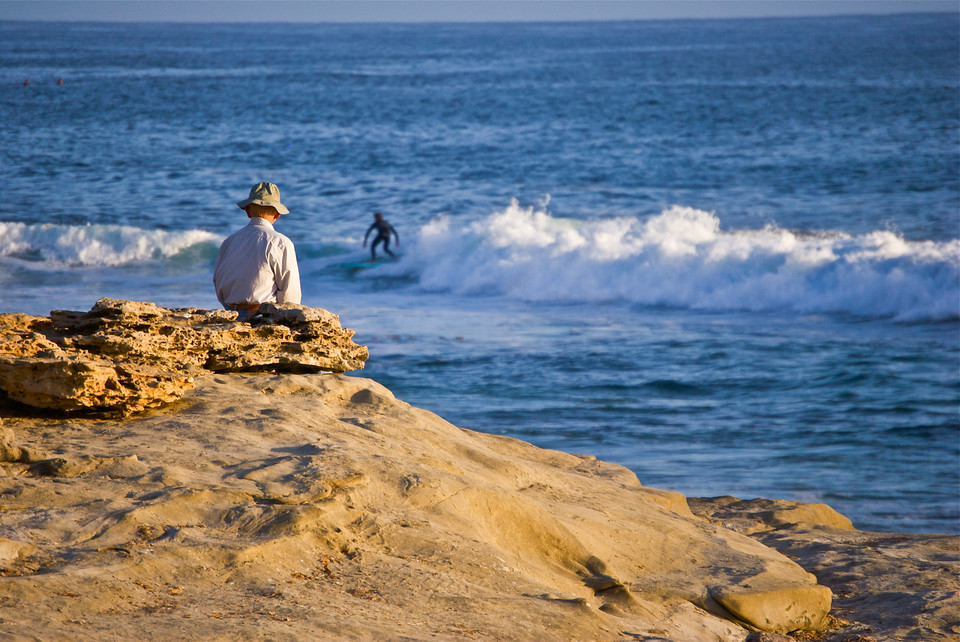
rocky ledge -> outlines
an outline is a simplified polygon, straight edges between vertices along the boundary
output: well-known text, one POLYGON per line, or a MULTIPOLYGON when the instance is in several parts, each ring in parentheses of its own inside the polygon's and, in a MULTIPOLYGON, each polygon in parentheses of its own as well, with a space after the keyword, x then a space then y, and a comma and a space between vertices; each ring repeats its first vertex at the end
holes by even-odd
POLYGON ((363 368, 368 349, 352 342, 353 332, 341 327, 338 316, 325 310, 292 304, 265 304, 250 322, 237 322, 237 312, 194 308, 165 309, 154 304, 103 298, 89 312, 53 311, 49 318, 15 313, 0 314, 0 388, 11 400, 34 407, 66 411, 93 411, 127 415, 174 401, 193 388, 195 377, 202 374, 240 372, 314 373, 324 371, 340 373, 363 368))

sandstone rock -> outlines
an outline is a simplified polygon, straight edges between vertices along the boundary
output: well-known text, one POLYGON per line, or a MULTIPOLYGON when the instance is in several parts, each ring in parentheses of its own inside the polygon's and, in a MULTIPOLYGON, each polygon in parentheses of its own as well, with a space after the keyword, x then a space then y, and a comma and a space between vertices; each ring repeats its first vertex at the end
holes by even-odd
POLYGON ((96 458, 87 455, 75 458, 65 457, 58 457, 39 461, 33 464, 30 468, 31 473, 35 475, 63 478, 77 477, 93 470, 97 467, 98 462, 96 458))
MULTIPOLYGON (((832 609, 833 621, 827 623, 830 633, 821 638, 825 642, 876 642, 880 640, 923 640, 927 642, 954 642, 960 638, 960 539, 953 535, 868 532, 849 528, 849 520, 822 504, 811 504, 765 499, 741 500, 729 497, 687 498, 693 513, 711 522, 742 533, 796 561, 833 592, 832 609)), ((772 639, 759 638, 755 642, 776 642, 772 639)))
POLYGON ((37 548, 33 545, 27 542, 23 542, 3 537, 0 537, 0 561, 15 559, 21 557, 26 557, 36 552, 37 548))
POLYGON ((264 372, 308 373, 323 371, 341 372, 362 369, 368 350, 352 341, 353 332, 341 327, 337 316, 325 310, 290 304, 265 304, 251 322, 236 322, 236 312, 193 308, 167 309, 151 303, 102 299, 89 312, 53 311, 49 319, 21 314, 0 314, 0 388, 9 398, 30 406, 66 411, 86 410, 129 414, 174 401, 193 387, 194 376, 209 372, 264 372))
POLYGON ((784 634, 765 632, 752 632, 746 638, 745 642, 796 642, 796 638, 784 634))
POLYGON ((125 479, 133 477, 137 477, 145 474, 149 471, 149 467, 143 462, 139 458, 136 454, 123 457, 102 458, 95 470, 97 474, 116 479, 125 479))
POLYGON ((32 475, 61 478, 73 478, 93 472, 99 475, 116 479, 123 479, 139 476, 148 472, 148 467, 135 454, 123 457, 98 457, 87 455, 72 457, 63 456, 43 459, 33 462, 29 469, 32 475))
POLYGON ((787 527, 794 527, 808 529, 830 529, 853 530, 852 522, 846 517, 827 505, 819 503, 804 503, 767 499, 742 500, 734 497, 726 496, 710 498, 687 498, 688 503, 693 512, 713 522, 746 534, 752 534, 787 527))
POLYGON ((4 428, 0 430, 0 462, 15 462, 20 460, 22 455, 22 449, 14 444, 14 433, 12 429, 4 428))
POLYGON ((738 619, 761 630, 782 633, 798 630, 818 630, 823 627, 824 620, 831 607, 832 593, 829 588, 817 584, 805 585, 796 584, 783 588, 771 590, 753 590, 746 586, 740 586, 711 590, 711 596, 738 619))
MULTIPOLYGON (((118 423, 78 418, 63 423, 64 439, 58 439, 49 418, 16 418, 15 435, 20 444, 56 444, 56 452, 32 466, 1 465, 17 475, 0 481, 6 506, 0 535, 37 544, 38 553, 0 563, 4 635, 18 639, 55 638, 63 631, 135 640, 147 623, 157 639, 317 639, 650 640, 744 642, 749 629, 806 630, 796 638, 807 639, 829 611, 829 590, 787 556, 691 514, 681 495, 645 488, 630 470, 590 457, 543 450, 514 438, 471 432, 399 400, 382 385, 356 376, 263 375, 199 377, 177 412, 152 413, 118 423)), ((757 642, 790 642, 769 635, 757 642)))
POLYGON ((115 409, 127 414, 173 401, 192 388, 191 375, 166 368, 128 362, 119 364, 98 357, 62 356, 49 358, 42 357, 14 359, 0 358, 0 387, 10 398, 30 406, 68 411, 79 410, 108 410, 115 409))

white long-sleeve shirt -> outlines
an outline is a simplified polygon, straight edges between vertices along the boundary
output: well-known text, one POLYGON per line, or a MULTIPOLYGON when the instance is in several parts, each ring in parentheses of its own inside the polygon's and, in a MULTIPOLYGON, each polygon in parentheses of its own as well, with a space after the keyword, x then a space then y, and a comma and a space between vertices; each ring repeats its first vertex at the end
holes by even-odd
POLYGON ((302 301, 299 272, 293 243, 284 235, 275 231, 271 223, 261 218, 251 218, 247 226, 225 239, 220 248, 214 272, 213 279, 218 299, 224 306, 260 304, 265 302, 298 304, 302 301))

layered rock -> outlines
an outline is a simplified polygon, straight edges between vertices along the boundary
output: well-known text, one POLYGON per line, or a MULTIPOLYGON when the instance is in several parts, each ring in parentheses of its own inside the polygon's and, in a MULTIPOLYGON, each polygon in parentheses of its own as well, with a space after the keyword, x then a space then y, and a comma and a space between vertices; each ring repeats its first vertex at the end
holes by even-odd
POLYGON ((102 299, 88 312, 54 311, 49 318, 19 314, 0 314, 0 388, 9 398, 30 406, 66 411, 89 410, 129 414, 176 400, 193 387, 196 375, 212 372, 276 372, 283 373, 342 372, 363 369, 368 349, 352 342, 353 332, 341 327, 338 316, 325 310, 290 304, 265 304, 251 322, 237 322, 237 312, 194 308, 165 309, 150 303, 102 299))

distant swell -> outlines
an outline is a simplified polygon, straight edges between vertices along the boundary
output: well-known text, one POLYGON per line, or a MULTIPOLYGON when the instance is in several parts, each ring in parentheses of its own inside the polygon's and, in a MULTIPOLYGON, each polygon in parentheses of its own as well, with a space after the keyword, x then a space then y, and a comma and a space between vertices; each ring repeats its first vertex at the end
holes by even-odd
POLYGON ((74 226, 49 224, 29 225, 20 223, 0 222, 0 258, 23 261, 40 268, 79 267, 109 267, 156 259, 170 258, 198 245, 218 244, 223 237, 200 230, 177 231, 147 230, 129 226, 107 225, 74 226))
POLYGON ((515 201, 505 210, 476 223, 459 226, 455 220, 441 217, 422 227, 414 248, 390 271, 412 273, 424 289, 462 294, 496 294, 524 300, 587 302, 614 301, 709 310, 791 311, 840 313, 905 320, 946 320, 960 317, 960 242, 910 242, 886 230, 858 236, 829 232, 804 233, 771 227, 757 230, 721 231, 719 220, 713 213, 677 206, 649 219, 629 218, 581 221, 554 218, 545 211, 521 208, 515 201))

